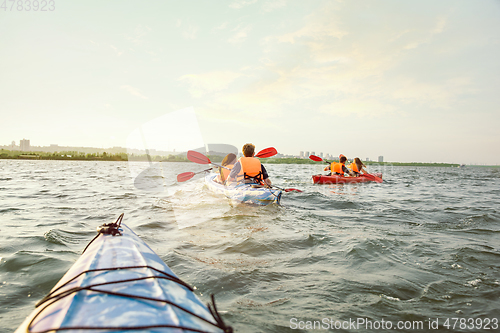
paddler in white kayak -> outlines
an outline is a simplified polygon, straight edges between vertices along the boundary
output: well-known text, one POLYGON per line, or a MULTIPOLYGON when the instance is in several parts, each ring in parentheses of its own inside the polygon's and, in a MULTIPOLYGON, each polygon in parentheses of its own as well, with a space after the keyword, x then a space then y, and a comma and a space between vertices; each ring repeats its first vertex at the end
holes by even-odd
POLYGON ((355 175, 356 177, 360 176, 361 173, 366 174, 368 173, 365 168, 367 168, 366 167, 358 157, 356 157, 349 167, 355 175))
POLYGON ((269 178, 265 167, 261 164, 260 160, 254 157, 255 153, 255 145, 248 143, 243 146, 242 151, 245 157, 241 157, 236 163, 232 169, 227 180, 226 185, 230 185, 231 182, 242 183, 254 183, 259 184, 266 185, 270 187, 272 184, 269 178))
POLYGON ((225 157, 221 163, 222 167, 223 166, 227 168, 218 168, 219 170, 219 175, 216 177, 215 181, 219 183, 224 184, 226 181, 234 165, 237 161, 237 157, 234 153, 230 153, 225 156, 225 157))
POLYGON ((355 174, 355 173, 347 168, 345 165, 346 161, 347 163, 347 158, 342 153, 339 157, 339 162, 332 162, 331 164, 324 168, 324 172, 325 171, 331 170, 331 173, 327 176, 334 175, 332 174, 343 176, 347 173, 354 178, 355 174))

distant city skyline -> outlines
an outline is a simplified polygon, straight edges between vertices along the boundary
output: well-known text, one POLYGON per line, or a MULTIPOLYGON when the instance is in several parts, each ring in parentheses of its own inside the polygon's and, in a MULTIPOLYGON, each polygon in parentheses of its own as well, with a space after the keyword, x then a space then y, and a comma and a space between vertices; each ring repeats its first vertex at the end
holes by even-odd
MULTIPOLYGON (((130 150, 130 148, 117 146, 109 147, 103 147, 103 148, 87 146, 68 146, 56 144, 51 144, 47 146, 41 146, 31 145, 31 139, 19 139, 19 145, 15 145, 15 140, 11 142, 11 145, 0 145, 0 147, 11 147, 16 149, 18 148, 23 151, 30 151, 30 148, 34 148, 39 149, 44 148, 48 148, 48 151, 57 151, 61 148, 85 148, 103 150, 114 150, 120 149, 125 151, 130 150), (24 147, 22 146, 24 141, 24 147)), ((291 154, 293 155, 286 154, 282 154, 278 152, 279 155, 285 155, 292 156, 308 158, 309 154, 305 156, 302 151, 297 154, 291 154)), ((321 157, 325 156, 325 157, 337 158, 332 155, 328 153, 323 154, 322 152, 317 154, 321 157)), ((217 146, 221 144, 208 144, 206 148, 210 151, 209 147, 214 145, 217 146)), ((176 153, 176 148, 171 151, 165 151, 163 152, 176 153)), ((151 148, 150 151, 155 152, 158 150, 151 148)), ((186 152, 177 150, 177 153, 186 152)), ((238 149, 235 146, 236 150, 235 153, 238 153, 238 149)), ((137 149, 131 149, 133 150, 140 151, 137 149)), ((314 155, 312 151, 310 155, 314 155)), ((37 151, 36 149, 32 151, 37 151)))
MULTIPOLYGON (((65 149, 80 149, 80 151, 91 152, 100 152, 104 151, 112 153, 129 153, 142 154, 146 153, 146 150, 137 149, 133 149, 125 147, 116 146, 103 148, 87 146, 67 146, 56 144, 51 144, 48 146, 30 146, 34 149, 29 151, 36 151, 53 152, 62 151, 65 149)), ((311 155, 316 155, 327 160, 333 160, 338 159, 338 156, 328 153, 309 151, 300 151, 296 154, 283 154, 278 151, 278 157, 290 157, 307 158, 311 155)), ((147 149, 151 155, 164 155, 185 153, 185 151, 176 151, 175 149, 172 151, 157 151, 155 148, 147 149)), ((347 160, 352 160, 357 157, 367 162, 372 161, 384 162, 384 158, 383 156, 378 156, 376 160, 368 157, 350 156, 347 160)), ((214 145, 216 146, 221 144, 209 144, 205 147, 207 152, 214 151, 221 153, 208 147, 214 145)), ((14 145, 16 141, 12 141, 11 145, 0 145, 0 148, 5 149, 14 145)), ((21 139, 20 144, 24 140, 30 143, 30 139, 21 139)), ((15 145, 15 148, 19 147, 22 151, 21 145, 15 145)), ((445 163, 438 161, 433 161, 433 163, 445 163)), ((393 161, 385 161, 386 162, 401 162, 395 160, 393 161)), ((236 151, 237 155, 240 152, 236 151)), ((415 161, 410 161, 413 162, 419 162, 415 161)))
POLYGON ((273 146, 281 153, 291 156, 305 150, 377 160, 382 155, 385 161, 500 165, 499 142, 500 64, 500 2, 492 0, 477 1, 453 0, 412 2, 395 0, 351 1, 244 0, 175 2, 171 1, 89 1, 63 2, 52 12, 0 11, 0 31, 9 32, 0 34, 0 144, 9 145, 12 140, 31 139, 31 145, 48 146, 55 143, 68 146, 127 147, 132 137, 134 149, 145 142, 162 145, 150 149, 165 150, 174 145, 196 146, 208 143, 226 143, 239 147, 248 142, 254 143, 258 149, 273 146), (195 111, 197 126, 185 121, 155 124, 155 120, 190 107, 195 111), (139 130, 145 124, 156 130, 154 138, 147 130, 139 130), (174 140, 179 132, 183 140, 174 140))

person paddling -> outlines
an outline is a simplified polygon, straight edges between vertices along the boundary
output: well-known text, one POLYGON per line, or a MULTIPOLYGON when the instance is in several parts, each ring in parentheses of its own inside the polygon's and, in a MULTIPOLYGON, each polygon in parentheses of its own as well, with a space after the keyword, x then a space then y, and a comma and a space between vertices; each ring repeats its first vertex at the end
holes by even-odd
POLYGON ((243 146, 242 151, 244 156, 239 159, 233 167, 229 175, 226 185, 230 182, 245 183, 252 183, 265 185, 270 186, 272 185, 271 181, 268 176, 267 172, 265 168, 261 163, 260 160, 254 157, 255 153, 255 145, 248 143, 243 146))
POLYGON ((359 176, 361 173, 366 174, 367 174, 366 167, 358 157, 356 157, 349 167, 355 175, 355 176, 359 176))
POLYGON ((331 164, 324 168, 324 172, 325 171, 331 170, 331 173, 328 175, 334 174, 338 175, 343 176, 347 173, 351 176, 355 176, 354 172, 353 172, 346 167, 345 164, 347 161, 347 157, 341 154, 339 157, 339 162, 332 162, 331 164))
POLYGON ((230 153, 225 156, 225 157, 221 163, 222 167, 223 166, 227 168, 218 168, 219 170, 219 175, 215 178, 218 183, 224 184, 228 177, 234 165, 237 161, 237 157, 234 153, 230 153))

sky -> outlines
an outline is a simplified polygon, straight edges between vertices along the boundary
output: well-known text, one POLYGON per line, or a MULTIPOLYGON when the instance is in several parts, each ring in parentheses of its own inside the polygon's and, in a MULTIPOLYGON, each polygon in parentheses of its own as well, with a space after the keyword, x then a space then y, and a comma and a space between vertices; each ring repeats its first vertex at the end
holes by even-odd
MULTIPOLYGON (((255 143, 257 151, 273 145, 280 153, 295 155, 305 151, 375 160, 382 155, 387 162, 438 162, 499 165, 500 123, 500 0, 405 1, 395 0, 310 1, 294 0, 164 1, 49 0, 44 11, 31 9, 32 2, 6 1, 0 3, 0 146, 26 138, 35 146, 126 147, 128 138, 138 134, 138 128, 145 128, 179 110, 193 110, 204 144, 226 143, 239 147, 248 142, 255 143)), ((181 119, 155 127, 165 131, 165 138, 179 132, 192 133, 193 124, 181 119)))

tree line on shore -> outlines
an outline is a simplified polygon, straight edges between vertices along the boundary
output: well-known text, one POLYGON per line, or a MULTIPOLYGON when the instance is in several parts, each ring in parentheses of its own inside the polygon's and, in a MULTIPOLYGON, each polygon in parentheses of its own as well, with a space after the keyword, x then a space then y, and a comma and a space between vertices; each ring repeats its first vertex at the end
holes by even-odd
MULTIPOLYGON (((13 159, 36 160, 78 160, 101 161, 140 161, 163 162, 189 162, 185 154, 162 156, 158 155, 136 154, 119 153, 113 154, 104 152, 100 153, 86 153, 75 151, 47 152, 29 151, 16 151, 1 149, 0 152, 0 159, 13 159)), ((209 155, 210 160, 217 163, 223 160, 223 156, 213 155, 209 155)))
POLYGON ((32 159, 55 160, 98 160, 121 161, 127 161, 127 154, 123 153, 115 154, 110 154, 105 152, 101 153, 86 153, 75 151, 50 152, 18 151, 14 151, 2 149, 0 151, 0 159, 32 159))

